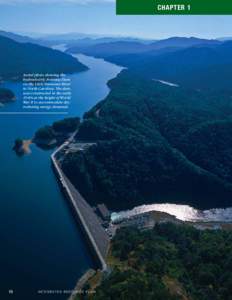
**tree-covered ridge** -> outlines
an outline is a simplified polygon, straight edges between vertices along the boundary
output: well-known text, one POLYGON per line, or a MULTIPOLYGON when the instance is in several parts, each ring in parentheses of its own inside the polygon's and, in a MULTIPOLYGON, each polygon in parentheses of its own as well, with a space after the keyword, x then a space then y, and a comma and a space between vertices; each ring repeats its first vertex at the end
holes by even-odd
MULTIPOLYGON (((104 202, 114 209, 123 209, 140 204, 151 202, 175 202, 189 204, 201 208, 231 206, 232 192, 232 181, 226 160, 215 160, 216 167, 206 163, 212 159, 210 151, 205 152, 209 140, 205 137, 198 139, 195 145, 187 140, 190 133, 201 124, 223 120, 230 127, 230 118, 232 110, 230 93, 210 93, 181 88, 167 86, 151 80, 142 79, 129 70, 125 70, 114 80, 110 82, 111 92, 107 98, 86 114, 85 122, 81 125, 77 138, 84 140, 92 140, 98 142, 96 146, 91 147, 84 153, 71 153, 64 158, 63 167, 66 173, 79 190, 91 203, 104 202), (205 159, 203 164, 193 156, 189 157, 189 153, 197 153, 198 150, 205 159)), ((224 139, 227 149, 231 149, 231 139, 224 139)), ((212 134, 209 129, 207 135, 212 134)))
POLYGON ((213 230, 201 231, 189 226, 167 223, 165 224, 158 224, 151 230, 142 232, 134 228, 124 228, 118 231, 112 243, 112 256, 120 262, 119 268, 114 269, 112 273, 106 278, 96 290, 95 295, 88 298, 95 300, 142 299, 147 300, 151 299, 158 300, 168 299, 191 300, 231 300, 232 280, 232 235, 231 231, 213 230))
POLYGON ((183 151, 185 152, 189 159, 193 161, 197 164, 219 176, 225 180, 231 183, 232 173, 232 119, 230 120, 215 121, 202 124, 192 129, 188 133, 183 139, 180 146, 183 151), (187 145, 192 144, 191 148, 187 145), (204 140, 204 143, 200 142, 204 140))
POLYGON ((8 38, 0 36, 0 46, 1 50, 0 57, 0 77, 7 79, 12 79, 20 77, 23 73, 71 73, 83 71, 88 68, 82 64, 75 58, 62 52, 45 47, 29 43, 19 43, 8 38))
POLYGON ((47 125, 43 127, 38 129, 35 133, 33 140, 33 142, 39 146, 49 145, 55 147, 58 144, 63 142, 70 134, 76 131, 80 124, 80 118, 78 117, 74 117, 72 118, 66 118, 62 120, 54 122, 51 126, 47 125))

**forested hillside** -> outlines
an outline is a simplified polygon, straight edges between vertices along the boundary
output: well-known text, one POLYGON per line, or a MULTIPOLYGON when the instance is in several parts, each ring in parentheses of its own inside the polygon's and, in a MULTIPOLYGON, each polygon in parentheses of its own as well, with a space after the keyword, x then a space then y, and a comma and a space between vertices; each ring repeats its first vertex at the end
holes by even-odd
MULTIPOLYGON (((81 126, 77 138, 83 140, 89 140, 97 142, 97 146, 92 147, 84 153, 77 152, 64 156, 63 169, 82 194, 92 203, 106 202, 112 209, 123 209, 145 203, 164 202, 185 203, 201 208, 231 206, 232 200, 232 182, 230 165, 227 161, 230 157, 231 141, 229 128, 231 128, 232 100, 229 93, 211 93, 177 87, 172 87, 150 80, 142 79, 129 70, 125 71, 110 83, 111 92, 107 98, 85 115, 85 121, 81 126), (213 135, 217 136, 219 142, 224 144, 217 153, 212 144, 213 135), (219 122, 220 126, 211 126, 212 122, 219 122), (194 140, 190 137, 194 134, 194 140)), ((213 142, 217 144, 217 138, 213 142)))
POLYGON ((116 300, 125 299, 132 300, 137 299, 146 300, 150 299, 159 300, 231 300, 232 278, 232 250, 231 246, 232 240, 232 233, 229 231, 200 231, 188 226, 179 226, 172 224, 159 224, 152 230, 141 232, 133 228, 125 228, 119 231, 113 241, 111 253, 112 259, 118 267, 114 268, 112 273, 104 280, 93 295, 85 299, 100 300, 107 299, 116 300))
POLYGON ((4 79, 19 79, 23 73, 70 73, 83 71, 88 68, 82 64, 75 58, 62 52, 58 51, 45 47, 29 43, 19 43, 10 39, 6 37, 0 36, 0 46, 1 50, 0 55, 0 77, 4 79))

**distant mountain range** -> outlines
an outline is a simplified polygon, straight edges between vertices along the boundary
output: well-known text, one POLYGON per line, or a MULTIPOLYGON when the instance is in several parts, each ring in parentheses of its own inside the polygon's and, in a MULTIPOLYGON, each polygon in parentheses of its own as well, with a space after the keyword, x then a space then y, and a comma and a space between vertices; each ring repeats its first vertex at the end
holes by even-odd
POLYGON ((34 41, 35 40, 27 36, 17 34, 13 33, 0 30, 0 36, 9 38, 17 42, 22 43, 33 43, 34 41))
MULTIPOLYGON (((0 57, 0 76, 4 79, 11 79, 13 78, 18 79, 23 73, 27 73, 34 72, 32 73, 40 72, 45 73, 49 72, 56 73, 70 73, 83 71, 88 68, 82 64, 75 58, 69 55, 62 52, 38 45, 26 42, 26 37, 23 43, 23 36, 20 43, 14 40, 0 35, 0 50, 1 48, 0 57)), ((17 36, 14 36, 14 38, 21 39, 17 36)))
MULTIPOLYGON (((0 30, 0 35, 11 38, 19 42, 30 42, 34 41, 44 43, 62 43, 64 42, 70 45, 70 46, 79 45, 79 42, 84 43, 85 41, 88 45, 93 44, 121 41, 138 42, 146 44, 150 44, 156 42, 157 42, 157 47, 161 43, 162 45, 166 43, 166 47, 170 46, 174 46, 173 43, 177 38, 179 44, 182 42, 184 46, 189 46, 194 45, 195 41, 197 44, 199 40, 202 40, 204 43, 208 41, 212 42, 213 40, 208 39, 203 39, 192 37, 188 38, 184 37, 172 37, 160 40, 156 39, 147 39, 125 36, 110 36, 95 34, 77 33, 79 32, 57 34, 53 34, 31 33, 30 32, 26 33, 14 33, 6 31, 0 30), (167 44, 171 43, 171 45, 167 44)), ((232 37, 219 37, 213 41, 225 41, 232 40, 232 37)))
POLYGON ((93 34, 75 33, 66 33, 62 34, 46 34, 36 37, 42 40, 51 41, 59 41, 63 42, 66 41, 67 43, 82 40, 91 40, 97 42, 119 41, 139 41, 150 42, 153 40, 148 40, 140 38, 131 37, 117 36, 110 36, 93 34))
POLYGON ((220 44, 220 42, 214 39, 203 39, 192 37, 187 38, 185 37, 172 37, 170 38, 161 40, 154 43, 152 48, 154 48, 152 50, 162 49, 168 47, 176 47, 183 48, 196 46, 203 45, 215 45, 220 44))
POLYGON ((174 37, 167 39, 158 41, 147 44, 143 44, 139 42, 134 42, 122 41, 91 45, 82 47, 82 45, 69 48, 66 52, 73 53, 80 52, 85 54, 103 58, 109 61, 126 67, 130 67, 133 71, 142 76, 151 79, 169 81, 187 87, 199 89, 228 89, 232 90, 231 77, 232 79, 232 41, 222 41, 193 38, 174 37))
POLYGON ((202 89, 227 89, 232 90, 231 77, 232 79, 232 41, 228 41, 220 44, 215 44, 201 45, 184 49, 168 49, 164 49, 155 55, 151 53, 146 53, 132 56, 126 55, 113 56, 108 58, 109 61, 128 67, 133 67, 134 71, 145 77, 153 79, 159 79, 172 82, 187 87, 202 89))
POLYGON ((66 44, 68 48, 77 47, 88 47, 94 45, 105 43, 118 42, 118 41, 137 42, 144 44, 148 44, 156 40, 151 40, 135 38, 131 37, 114 37, 109 36, 109 37, 91 34, 74 33, 58 34, 35 34, 31 33, 25 34, 18 34, 1 30, 0 31, 0 36, 4 36, 12 39, 18 42, 23 43, 28 42, 46 46, 52 46, 60 44, 66 44))
MULTIPOLYGON (((0 35, 3 36, 10 38, 18 42, 26 42, 45 41, 61 41, 59 42, 74 40, 85 38, 86 38, 86 35, 82 34, 75 33, 65 34, 19 34, 6 31, 0 30, 0 35)), ((95 36, 88 36, 89 38, 91 37, 92 38, 95 36)))
POLYGON ((232 40, 232 37, 219 37, 221 38, 217 38, 217 40, 222 41, 227 41, 232 40))
POLYGON ((205 45, 217 45, 222 42, 215 40, 210 40, 194 38, 173 37, 171 38, 158 41, 152 41, 144 43, 138 40, 134 41, 127 40, 121 41, 123 40, 117 41, 109 41, 101 43, 83 44, 78 42, 73 46, 68 49, 67 52, 72 53, 84 53, 88 55, 93 55, 97 57, 102 57, 106 58, 115 55, 129 54, 142 53, 146 53, 154 51, 159 51, 163 49, 169 49, 167 48, 175 49, 179 49, 196 46, 205 45))
MULTIPOLYGON (((12 57, 17 60, 18 68, 16 69, 21 71, 22 67, 28 69, 35 69, 35 62, 31 61, 33 58, 28 56, 25 63, 17 58, 19 51, 23 56, 22 48, 26 48, 25 53, 33 46, 28 46, 28 43, 50 46, 58 45, 64 43, 68 48, 66 53, 81 53, 97 57, 103 58, 109 61, 132 69, 143 77, 159 80, 169 81, 183 86, 200 89, 232 89, 231 81, 232 75, 232 61, 231 57, 232 43, 229 37, 218 40, 210 39, 203 39, 192 37, 188 38, 184 37, 173 37, 166 39, 154 41, 123 37, 105 37, 75 33, 55 35, 47 35, 34 39, 30 37, 18 35, 10 32, 0 31, 0 36, 13 40, 18 43, 21 43, 20 49, 15 46, 10 51, 16 51, 18 54, 12 53, 12 57)), ((82 69, 82 65, 77 66, 78 62, 75 60, 75 67, 67 67, 67 64, 62 63, 63 59, 74 62, 74 59, 59 52, 57 52, 49 65, 41 63, 41 67, 51 68, 52 61, 56 61, 57 54, 63 58, 58 63, 54 63, 54 69, 62 65, 64 69, 72 70, 73 68, 82 69)), ((8 68, 8 71, 3 70, 4 73, 8 72, 13 73, 9 70, 16 62, 8 61, 3 64, 2 69, 8 68)), ((3 43, 1 56, 4 57, 4 47, 7 52, 6 41, 3 43)), ((47 56, 49 50, 46 48, 47 56)), ((34 52, 36 46, 34 45, 34 52)))
POLYGON ((71 47, 66 51, 69 53, 83 53, 87 55, 92 55, 96 57, 102 57, 106 58, 115 55, 122 54, 126 54, 141 53, 146 51, 146 50, 150 45, 148 46, 143 44, 139 42, 123 41, 110 41, 112 42, 97 43, 90 45, 85 45, 79 44, 76 46, 71 47))

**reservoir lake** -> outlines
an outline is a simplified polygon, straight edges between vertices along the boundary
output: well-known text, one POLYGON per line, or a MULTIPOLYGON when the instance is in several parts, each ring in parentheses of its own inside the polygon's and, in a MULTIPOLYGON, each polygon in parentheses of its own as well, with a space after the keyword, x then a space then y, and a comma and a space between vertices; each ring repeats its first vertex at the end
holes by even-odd
POLYGON ((107 96, 109 89, 107 85, 108 80, 115 78, 122 68, 102 60, 78 54, 78 59, 90 68, 87 72, 68 75, 72 80, 72 99, 68 115, 32 115, 6 114, 10 112, 16 113, 22 110, 22 83, 4 83, 4 87, 9 88, 15 93, 17 100, 0 108, 0 186, 1 254, 0 258, 1 270, 0 286, 2 299, 62 299, 66 299, 70 296, 61 291, 73 289, 78 278, 89 268, 94 264, 84 238, 74 218, 66 200, 60 191, 58 183, 52 169, 50 158, 52 151, 44 151, 31 144, 32 153, 19 158, 12 149, 14 142, 16 138, 30 139, 38 128, 66 117, 81 116, 98 102, 107 96), (43 294, 38 295, 38 291, 44 293, 45 290, 57 290, 54 294, 43 294), (14 294, 9 295, 9 290, 14 294))

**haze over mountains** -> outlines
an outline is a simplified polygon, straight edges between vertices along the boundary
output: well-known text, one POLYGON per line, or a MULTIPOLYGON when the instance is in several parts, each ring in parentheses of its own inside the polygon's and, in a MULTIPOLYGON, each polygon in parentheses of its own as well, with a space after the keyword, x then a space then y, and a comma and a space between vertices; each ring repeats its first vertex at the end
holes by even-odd
POLYGON ((34 39, 31 38, 27 36, 17 34, 10 32, 8 32, 0 30, 0 36, 6 37, 12 39, 17 42, 22 43, 34 42, 34 39))
MULTIPOLYGON (((136 38, 112 37, 97 37, 93 35, 75 34, 47 35, 40 38, 33 39, 29 37, 8 32, 0 31, 0 36, 8 37, 19 43, 32 43, 48 46, 52 46, 63 43, 68 47, 66 52, 70 54, 82 53, 106 59, 111 62, 127 67, 133 67, 133 71, 142 74, 148 78, 168 81, 182 85, 199 89, 206 88, 230 88, 231 84, 230 79, 232 75, 231 67, 232 61, 230 53, 232 46, 230 41, 225 42, 217 40, 200 39, 193 37, 188 38, 184 37, 172 37, 167 39, 156 41, 141 40, 136 38), (219 73, 224 72, 223 80, 219 73)), ((22 66, 22 61, 20 67, 18 58, 14 61, 8 62, 8 67, 4 61, 3 70, 5 65, 9 72, 14 64, 18 65, 19 71, 22 66)), ((28 69, 31 65, 34 70, 36 65, 31 61, 29 62, 32 58, 27 57, 23 65, 28 69)), ((76 65, 74 68, 78 69, 77 62, 68 55, 69 64, 71 61, 76 65)), ((59 52, 55 53, 64 59, 66 57, 59 52)), ((37 47, 25 45, 20 47, 30 48, 37 47)), ((2 58, 4 54, 4 46, 2 41, 2 58)), ((15 58, 19 55, 19 47, 16 56, 12 53, 15 58)), ((62 64, 61 60, 57 66, 62 64)), ((67 66, 63 65, 65 71, 67 66)), ((50 51, 46 48, 47 54, 50 51)), ((73 68, 69 68, 72 73, 73 68)), ((16 44, 13 48, 16 50, 16 44)))
POLYGON ((103 58, 111 62, 127 67, 133 68, 133 71, 145 77, 153 79, 157 79, 171 82, 188 87, 199 89, 232 89, 231 81, 232 75, 232 41, 205 40, 207 39, 173 37, 171 38, 146 44, 135 42, 121 41, 85 46, 78 46, 69 48, 66 52, 73 53, 82 53, 93 56, 103 58))
POLYGON ((12 39, 18 42, 29 42, 47 46, 53 46, 59 44, 66 44, 68 48, 76 46, 87 46, 99 44, 119 41, 138 42, 146 44, 156 41, 155 40, 151 40, 129 37, 119 37, 115 36, 115 37, 101 35, 87 34, 77 33, 55 34, 34 34, 36 33, 21 34, 0 30, 0 36, 4 36, 12 39))
POLYGON ((121 41, 110 41, 103 43, 96 43, 93 45, 82 45, 77 42, 75 46, 71 47, 66 51, 72 53, 76 53, 80 52, 89 55, 93 55, 97 57, 102 57, 106 58, 115 55, 129 54, 142 53, 148 53, 154 51, 158 51, 164 49, 178 49, 196 46, 205 45, 217 45, 222 42, 215 40, 209 40, 194 38, 193 37, 189 38, 175 37, 170 38, 158 41, 152 41, 149 43, 143 43, 140 41, 121 40, 121 41))
MULTIPOLYGON (((0 76, 4 79, 20 79, 20 76, 24 73, 48 73, 46 72, 55 73, 70 73, 83 71, 88 69, 75 58, 62 52, 38 45, 30 43, 18 42, 6 37, 0 36, 0 50, 1 48, 0 57, 0 76)), ((17 40, 19 38, 16 36, 17 40)))

